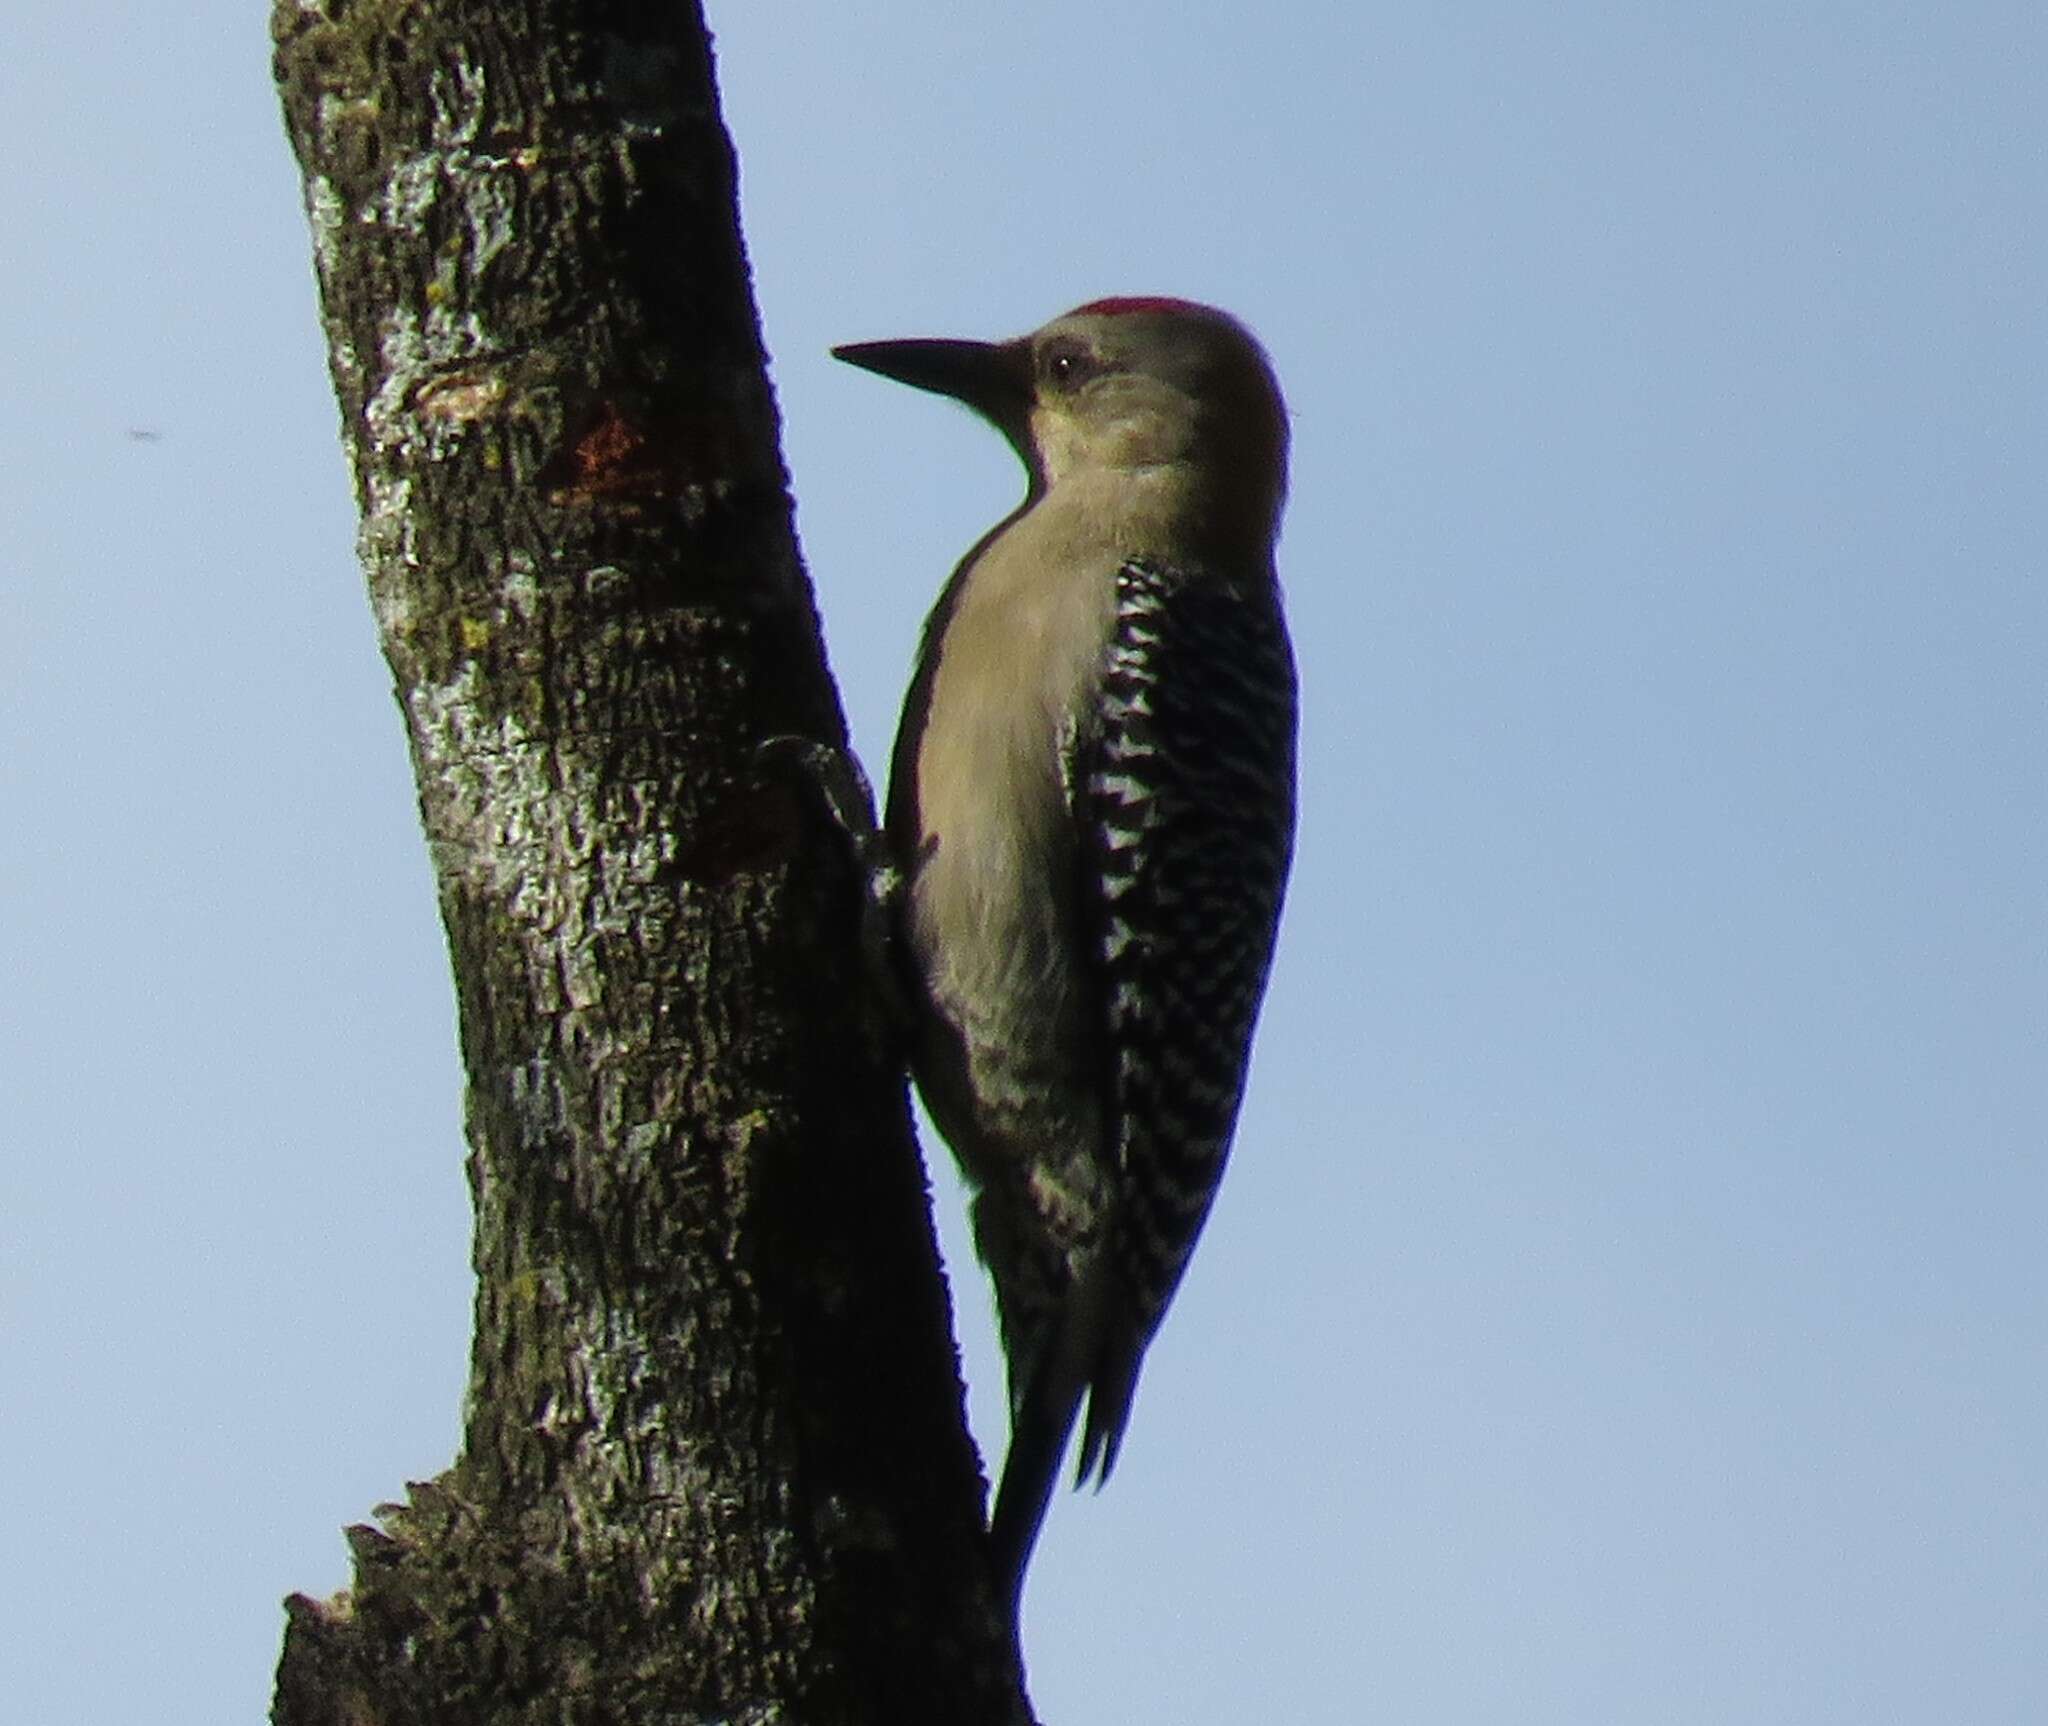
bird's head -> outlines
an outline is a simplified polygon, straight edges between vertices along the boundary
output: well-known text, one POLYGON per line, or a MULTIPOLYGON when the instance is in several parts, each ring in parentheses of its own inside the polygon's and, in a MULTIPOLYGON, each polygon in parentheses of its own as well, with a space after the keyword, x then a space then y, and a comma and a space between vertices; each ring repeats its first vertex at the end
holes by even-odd
POLYGON ((1115 484, 1151 480, 1179 487, 1221 516, 1270 543, 1286 486, 1287 424, 1284 404, 1265 352, 1242 324, 1220 310, 1176 298, 1132 297, 1091 301, 1024 337, 1001 343, 920 339, 854 344, 833 349, 839 359, 901 382, 963 401, 1003 432, 1029 468, 1034 496, 1080 477, 1115 484))

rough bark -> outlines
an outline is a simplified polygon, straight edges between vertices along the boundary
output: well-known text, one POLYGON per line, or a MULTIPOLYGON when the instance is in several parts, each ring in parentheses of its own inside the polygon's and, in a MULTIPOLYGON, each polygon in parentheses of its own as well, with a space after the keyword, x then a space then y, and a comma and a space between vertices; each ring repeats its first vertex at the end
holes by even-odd
POLYGON ((333 375, 361 511, 360 550, 410 744, 458 992, 479 1281, 465 1430, 457 1463, 351 1534, 355 1586, 333 1600, 291 1599, 272 1717, 283 1726, 432 1722, 1010 1722, 1029 1718, 982 1558, 981 1493, 901 1075, 859 960, 852 865, 805 786, 757 765, 763 738, 844 736, 797 553, 704 28, 696 7, 631 0, 279 0, 275 71, 305 184, 333 375))

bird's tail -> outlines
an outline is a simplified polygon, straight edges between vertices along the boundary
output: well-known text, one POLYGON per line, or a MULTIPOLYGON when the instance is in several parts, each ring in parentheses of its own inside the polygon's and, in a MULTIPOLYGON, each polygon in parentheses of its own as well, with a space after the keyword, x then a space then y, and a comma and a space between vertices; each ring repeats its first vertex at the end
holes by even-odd
POLYGON ((1115 1319, 1114 1277, 1103 1257, 1096 1264, 1071 1286, 1030 1355, 1030 1375, 1013 1391, 1010 1440, 990 1522, 991 1557, 1014 1616, 1022 1594, 1024 1578, 1083 1399, 1088 1399, 1088 1414, 1075 1485, 1108 1480, 1128 1418, 1142 1347, 1115 1319))
POLYGON ((1058 1350, 1048 1350, 1013 1413, 1010 1440, 991 1516, 989 1536, 993 1568, 1015 1623, 1022 1596, 1024 1578, 1078 1412, 1086 1381, 1077 1374, 1056 1371, 1058 1350))

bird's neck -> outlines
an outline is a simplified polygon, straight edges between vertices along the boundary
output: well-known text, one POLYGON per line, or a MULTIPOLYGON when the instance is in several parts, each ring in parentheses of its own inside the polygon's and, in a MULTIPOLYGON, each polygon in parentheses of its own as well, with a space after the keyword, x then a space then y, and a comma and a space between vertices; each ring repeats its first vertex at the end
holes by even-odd
POLYGON ((1032 535, 1058 554, 1090 562, 1151 558, 1177 564, 1240 560, 1248 554, 1261 555, 1270 539, 1270 524, 1252 519, 1257 514, 1196 463, 1176 460, 1142 467, 1073 470, 1051 481, 1030 508, 1032 535))

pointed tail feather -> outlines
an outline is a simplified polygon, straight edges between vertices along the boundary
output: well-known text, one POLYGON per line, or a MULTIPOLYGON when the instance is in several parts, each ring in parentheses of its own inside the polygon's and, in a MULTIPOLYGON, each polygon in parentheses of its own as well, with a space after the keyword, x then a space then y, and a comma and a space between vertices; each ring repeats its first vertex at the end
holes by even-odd
POLYGON ((991 1518, 989 1533, 992 1561, 1015 1623, 1021 1600, 1024 1578, 1078 1412, 1085 1381, 1077 1374, 1062 1370, 1057 1351, 1049 1351, 1039 1372, 1014 1411, 1011 1436, 991 1518))

